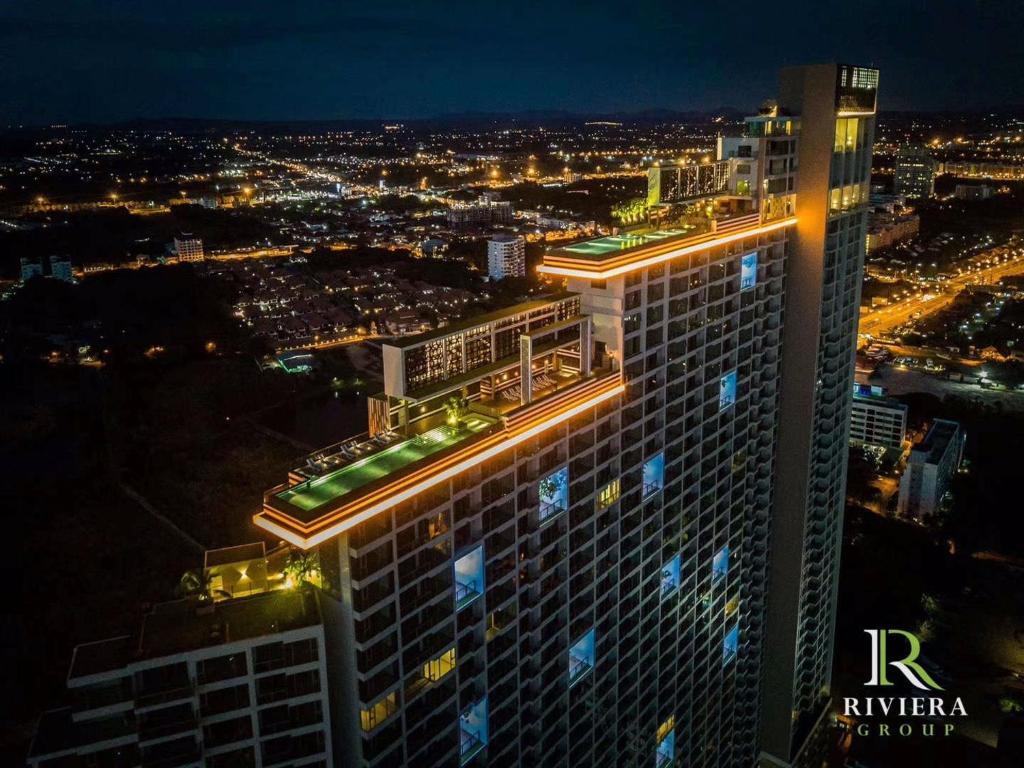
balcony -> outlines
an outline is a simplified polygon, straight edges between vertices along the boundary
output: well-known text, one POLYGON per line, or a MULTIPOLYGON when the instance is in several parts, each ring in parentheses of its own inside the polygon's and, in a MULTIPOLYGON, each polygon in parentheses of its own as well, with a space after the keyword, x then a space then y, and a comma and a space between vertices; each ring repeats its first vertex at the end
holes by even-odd
POLYGON ((465 765, 488 744, 488 711, 487 698, 483 697, 460 714, 460 744, 459 748, 460 764, 465 765))
POLYGON ((457 559, 454 565, 455 599, 456 611, 460 610, 471 603, 483 594, 485 574, 484 565, 484 546, 478 546, 465 555, 457 559))

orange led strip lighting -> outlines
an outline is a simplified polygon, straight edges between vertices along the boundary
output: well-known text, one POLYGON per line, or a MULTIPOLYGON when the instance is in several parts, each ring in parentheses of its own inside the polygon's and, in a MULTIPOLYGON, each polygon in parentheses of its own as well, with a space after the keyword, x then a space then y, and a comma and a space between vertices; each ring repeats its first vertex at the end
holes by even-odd
POLYGON ((678 241, 653 245, 648 248, 642 248, 620 257, 597 262, 572 258, 555 253, 544 257, 545 261, 537 270, 542 273, 559 276, 584 278, 594 280, 612 278, 636 270, 656 265, 687 254, 750 237, 768 233, 797 224, 797 217, 791 217, 776 222, 722 235, 710 234, 680 246, 678 241))
POLYGON ((427 490, 583 412, 624 392, 625 387, 620 378, 616 377, 593 389, 592 394, 580 403, 559 408, 557 403, 540 405, 529 422, 511 431, 504 431, 490 436, 453 455, 435 462, 308 524, 299 521, 267 506, 253 518, 256 525, 303 549, 308 549, 344 532, 382 512, 427 490))

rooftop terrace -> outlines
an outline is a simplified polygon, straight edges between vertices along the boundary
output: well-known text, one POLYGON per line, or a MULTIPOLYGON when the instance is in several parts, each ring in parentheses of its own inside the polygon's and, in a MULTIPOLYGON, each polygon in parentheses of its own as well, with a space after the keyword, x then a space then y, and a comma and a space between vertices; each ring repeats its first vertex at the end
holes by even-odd
POLYGON ((757 212, 743 215, 714 219, 712 230, 666 229, 635 236, 623 235, 597 238, 550 250, 546 253, 539 271, 549 275, 593 279, 606 279, 668 261, 684 254, 766 233, 796 224, 797 219, 792 217, 762 223, 757 212))
POLYGON ((480 414, 470 413, 458 428, 442 425, 421 434, 397 442, 331 472, 308 480, 276 494, 278 499, 305 512, 312 511, 375 481, 399 471, 410 465, 455 445, 494 426, 497 420, 480 414))
POLYGON ((263 511, 254 517, 254 523, 300 548, 310 548, 518 444, 622 392, 621 376, 617 370, 601 369, 585 377, 567 377, 563 382, 550 377, 541 380, 545 387, 538 399, 525 405, 490 403, 491 416, 472 410, 463 416, 458 429, 444 425, 406 439, 320 477, 309 479, 289 487, 280 486, 265 494, 263 511))
POLYGON ((690 226, 660 230, 640 234, 627 233, 605 236, 564 246, 556 250, 574 254, 578 257, 598 261, 605 259, 610 255, 626 250, 652 244, 659 243, 666 240, 682 238, 696 234, 697 226, 690 226))

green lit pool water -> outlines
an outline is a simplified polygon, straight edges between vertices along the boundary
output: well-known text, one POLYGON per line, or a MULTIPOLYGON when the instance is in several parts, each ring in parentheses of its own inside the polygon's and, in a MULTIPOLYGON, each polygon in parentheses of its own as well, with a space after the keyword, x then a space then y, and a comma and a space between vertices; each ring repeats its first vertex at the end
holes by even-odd
POLYGON ((652 243, 669 238, 683 236, 691 230, 685 228, 661 230, 636 235, 626 234, 607 236, 565 246, 559 249, 560 250, 580 255, 599 257, 625 249, 652 243))
POLYGON ((278 494, 278 498, 303 510, 307 511, 347 494, 378 479, 400 470, 411 464, 456 444, 470 436, 486 429, 495 424, 491 419, 474 414, 463 420, 464 428, 455 433, 448 426, 441 426, 417 436, 388 447, 330 473, 300 484, 278 494))

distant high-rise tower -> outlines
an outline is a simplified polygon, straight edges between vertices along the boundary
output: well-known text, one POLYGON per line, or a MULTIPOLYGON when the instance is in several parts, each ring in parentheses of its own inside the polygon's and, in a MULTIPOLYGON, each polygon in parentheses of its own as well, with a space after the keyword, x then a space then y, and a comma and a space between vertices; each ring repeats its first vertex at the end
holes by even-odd
POLYGON ((524 277, 526 273, 525 262, 525 241, 523 236, 500 234, 492 237, 488 240, 488 274, 492 280, 499 280, 509 277, 524 277))
POLYGON ((897 151, 894 170, 894 193, 912 198, 928 198, 934 195, 934 184, 937 166, 937 161, 932 158, 925 147, 916 145, 903 145, 897 151))
POLYGON ((26 282, 34 277, 42 276, 43 272, 42 264, 38 259, 22 258, 20 260, 20 278, 22 283, 26 282))
POLYGON ((776 764, 788 765, 814 759, 816 726, 823 720, 829 702, 841 539, 843 524, 855 346, 865 245, 878 78, 877 69, 834 64, 785 69, 781 75, 780 110, 800 116, 796 205, 797 224, 787 262, 786 304, 782 354, 779 421, 772 523, 765 675, 761 723, 763 751, 776 764))
POLYGON ((174 248, 180 261, 185 262, 191 262, 202 261, 204 257, 203 241, 197 236, 190 233, 181 233, 174 238, 174 248))
POLYGON ((70 259, 55 255, 50 255, 50 273, 52 278, 66 282, 74 282, 72 266, 70 259))

